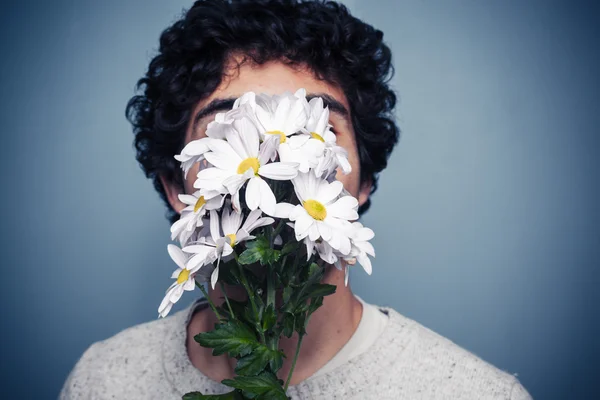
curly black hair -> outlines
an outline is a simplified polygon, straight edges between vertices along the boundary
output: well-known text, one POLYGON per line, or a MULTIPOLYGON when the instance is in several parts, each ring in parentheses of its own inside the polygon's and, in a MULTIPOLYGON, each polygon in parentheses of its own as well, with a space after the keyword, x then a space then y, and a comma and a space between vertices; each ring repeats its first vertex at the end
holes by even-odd
MULTIPOLYGON (((348 101, 359 154, 361 169, 361 181, 372 180, 372 194, 377 188, 378 175, 386 166, 390 154, 399 139, 400 131, 395 122, 393 112, 396 102, 396 94, 388 86, 394 72, 391 60, 391 51, 383 41, 383 33, 351 15, 345 6, 334 1, 268 0, 198 0, 181 18, 161 33, 158 53, 150 62, 147 73, 137 83, 136 90, 139 94, 130 99, 126 108, 126 116, 133 127, 138 162, 168 207, 167 217, 173 224, 179 217, 168 202, 159 174, 183 187, 183 178, 179 164, 173 157, 183 148, 186 129, 195 105, 212 94, 220 84, 230 55, 241 54, 258 64, 274 60, 307 67, 319 78, 342 89, 348 101)), ((370 207, 369 199, 359 210, 361 214, 370 207)))

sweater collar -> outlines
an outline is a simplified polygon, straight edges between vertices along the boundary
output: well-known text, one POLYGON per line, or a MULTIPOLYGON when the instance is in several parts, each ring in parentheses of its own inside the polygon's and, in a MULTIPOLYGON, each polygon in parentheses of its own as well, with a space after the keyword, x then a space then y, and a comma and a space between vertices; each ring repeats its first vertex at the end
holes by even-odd
MULTIPOLYGON (((345 363, 330 371, 321 375, 308 378, 296 385, 289 385, 287 394, 294 400, 329 395, 334 395, 345 398, 367 388, 373 381, 373 376, 380 376, 391 370, 398 354, 407 346, 410 339, 410 330, 411 320, 403 316, 390 307, 377 307, 389 316, 390 320, 376 342, 365 352, 349 360, 345 363)), ((187 392, 200 391, 204 394, 215 394, 228 392, 231 388, 206 376, 192 364, 189 358, 186 345, 188 324, 196 311, 209 305, 203 297, 192 302, 189 306, 170 317, 171 321, 165 335, 162 347, 162 363, 165 376, 170 382, 175 392, 182 396, 187 392)))

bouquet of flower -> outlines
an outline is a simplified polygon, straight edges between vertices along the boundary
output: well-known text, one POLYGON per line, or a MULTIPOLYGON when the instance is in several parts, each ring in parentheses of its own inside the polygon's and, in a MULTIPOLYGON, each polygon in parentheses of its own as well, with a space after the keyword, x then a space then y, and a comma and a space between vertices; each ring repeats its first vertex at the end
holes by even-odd
POLYGON ((160 317, 166 316, 185 291, 191 291, 197 286, 203 293, 219 321, 212 331, 198 334, 194 338, 200 345, 213 349, 213 355, 227 354, 237 359, 234 379, 224 379, 222 383, 233 388, 231 392, 220 395, 206 395, 196 392, 186 394, 183 399, 287 399, 286 393, 310 316, 323 304, 323 297, 335 292, 335 286, 321 282, 328 264, 344 270, 346 286, 348 281, 348 266, 359 262, 369 275, 372 271, 369 256, 374 256, 374 250, 369 241, 375 233, 358 222, 358 202, 335 177, 338 170, 346 174, 351 172, 346 150, 336 144, 336 137, 329 122, 329 111, 319 96, 307 102, 305 89, 273 96, 248 92, 236 100, 231 110, 218 114, 206 129, 206 137, 192 141, 176 156, 186 177, 193 164, 200 163, 200 168, 194 186, 197 192, 178 196, 187 206, 171 228, 172 239, 180 242, 181 246, 168 244, 168 252, 178 267, 172 274, 173 281, 158 309, 160 317), (295 355, 284 354, 278 347, 281 334, 290 337, 296 332, 299 338, 295 355), (213 289, 220 283, 225 299, 222 305, 214 305, 203 283, 208 281, 213 289), (225 284, 243 287, 247 295, 245 302, 226 297, 225 284), (286 382, 276 376, 284 357, 294 356, 286 382))

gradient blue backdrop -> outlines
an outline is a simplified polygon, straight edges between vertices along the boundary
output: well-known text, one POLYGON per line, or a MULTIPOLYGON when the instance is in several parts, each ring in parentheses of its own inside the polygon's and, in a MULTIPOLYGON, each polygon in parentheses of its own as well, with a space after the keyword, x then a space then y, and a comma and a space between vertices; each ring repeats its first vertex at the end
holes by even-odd
MULTIPOLYGON (((352 285, 366 301, 391 306, 519 378, 536 399, 593 399, 600 355, 598 294, 600 257, 599 166, 600 87, 599 36, 600 13, 592 3, 505 0, 405 1, 346 1, 355 14, 382 29, 394 53, 397 75, 392 83, 399 93, 398 120, 404 133, 364 222, 375 230, 377 255, 371 278, 358 269, 352 275, 352 285)), ((2 292, 2 398, 55 398, 74 363, 89 345, 134 324, 154 319, 173 266, 166 252, 169 229, 160 200, 134 160, 131 129, 124 117, 125 105, 157 46, 159 33, 192 1, 33 1, 6 4, 0 17, 2 156, 2 292)), ((181 302, 188 304, 194 296, 188 293, 181 302)))

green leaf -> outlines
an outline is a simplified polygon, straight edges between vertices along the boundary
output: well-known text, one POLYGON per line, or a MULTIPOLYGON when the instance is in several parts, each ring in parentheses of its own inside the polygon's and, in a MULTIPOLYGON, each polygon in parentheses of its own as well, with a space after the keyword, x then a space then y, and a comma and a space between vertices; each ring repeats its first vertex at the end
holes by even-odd
POLYGON ((297 332, 301 335, 304 335, 306 332, 305 327, 306 329, 306 315, 303 311, 303 313, 298 314, 295 316, 294 327, 297 332))
POLYGON ((264 311, 262 317, 262 327, 263 331, 267 331, 269 330, 274 326, 277 321, 277 317, 273 304, 270 304, 264 311))
POLYGON ((306 299, 326 296, 335 293, 336 289, 335 285, 326 284, 322 284, 313 284, 310 288, 306 290, 302 298, 302 299, 306 299))
POLYGON ((295 319, 293 314, 286 313, 284 316, 283 321, 283 333, 287 338, 291 337, 294 331, 294 319, 295 319))
POLYGON ((230 392, 222 394, 215 395, 213 394, 209 395, 205 395, 200 392, 191 392, 184 395, 182 399, 185 400, 243 400, 243 398, 239 391, 235 390, 230 392))
POLYGON ((282 351, 272 350, 261 344, 253 349, 251 353, 239 359, 235 371, 238 375, 251 376, 257 375, 264 370, 268 362, 272 365, 281 367, 283 355, 282 351))
POLYGON ((286 358, 285 354, 281 351, 277 351, 277 355, 271 357, 269 361, 269 365, 271 369, 272 372, 275 373, 282 368, 283 362, 283 358, 286 358))
POLYGON ((235 357, 239 355, 243 356, 249 353, 259 343, 254 332, 242 322, 235 320, 230 321, 225 324, 220 324, 216 326, 215 330, 198 334, 194 338, 199 344, 205 347, 213 348, 213 355, 220 355, 227 352, 231 357, 235 357))
POLYGON ((222 381, 223 384, 256 395, 260 395, 256 399, 275 400, 288 400, 282 386, 283 381, 277 379, 275 375, 269 372, 264 372, 257 376, 237 376, 233 379, 226 379, 222 381))
POLYGON ((283 391, 283 390, 272 389, 256 397, 256 400, 287 400, 289 399, 283 391))
POLYGON ((309 272, 308 270, 309 277, 311 277, 315 275, 315 273, 318 273, 320 269, 319 265, 316 263, 311 263, 309 267, 309 272))
POLYGON ((316 311, 317 309, 323 305, 323 298, 321 295, 320 297, 316 297, 312 299, 309 308, 309 315, 316 311))
POLYGON ((246 265, 253 264, 259 261, 262 257, 260 252, 259 249, 253 248, 247 248, 246 250, 242 252, 238 258, 238 262, 242 265, 246 265))
POLYGON ((289 241, 291 242, 287 242, 283 247, 281 251, 281 255, 285 255, 293 252, 298 248, 299 242, 293 241, 289 241))
POLYGON ((284 303, 287 303, 293 293, 293 288, 290 286, 285 286, 283 290, 283 299, 284 303))
POLYGON ((246 249, 238 258, 238 262, 243 265, 253 264, 260 261, 261 265, 272 264, 278 261, 281 255, 281 252, 272 248, 269 241, 264 235, 260 235, 254 240, 246 242, 246 249))
MULTIPOLYGON (((294 291, 290 298, 284 304, 282 308, 282 312, 295 313, 299 313, 307 310, 310 308, 306 304, 306 300, 333 294, 336 289, 335 285, 316 283, 308 283, 308 282, 298 290, 294 291)), ((285 289, 284 291, 284 298, 285 296, 285 289)))

